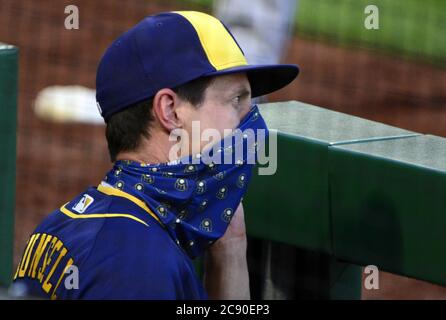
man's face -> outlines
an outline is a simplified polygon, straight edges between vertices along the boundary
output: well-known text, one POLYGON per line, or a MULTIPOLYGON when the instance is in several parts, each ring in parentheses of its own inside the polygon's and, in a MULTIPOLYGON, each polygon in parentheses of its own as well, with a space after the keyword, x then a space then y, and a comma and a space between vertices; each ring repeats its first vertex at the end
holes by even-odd
POLYGON ((185 125, 184 129, 188 132, 190 151, 195 154, 202 151, 203 147, 211 142, 213 143, 218 142, 211 139, 208 141, 204 141, 200 138, 200 143, 192 143, 192 139, 197 138, 192 135, 192 123, 198 121, 200 125, 200 137, 204 130, 209 129, 216 129, 220 134, 222 139, 225 134, 224 129, 230 130, 235 129, 243 118, 251 108, 251 87, 245 73, 216 76, 206 90, 202 104, 198 107, 190 105, 181 109, 185 125))

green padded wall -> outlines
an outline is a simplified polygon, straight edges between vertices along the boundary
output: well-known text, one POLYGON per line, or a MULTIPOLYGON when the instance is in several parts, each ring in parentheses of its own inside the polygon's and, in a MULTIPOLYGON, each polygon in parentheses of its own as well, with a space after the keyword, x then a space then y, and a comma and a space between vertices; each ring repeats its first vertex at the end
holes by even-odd
POLYGON ((370 141, 406 137, 417 135, 413 132, 295 101, 290 102, 265 104, 259 106, 269 128, 278 130, 278 161, 276 174, 269 176, 260 176, 255 174, 244 201, 248 231, 250 235, 260 238, 283 242, 303 248, 332 254, 332 235, 330 231, 328 165, 328 146, 370 141))
MULTIPOLYGON (((331 255, 334 259, 325 261, 328 271, 320 274, 328 282, 341 277, 335 276, 338 260, 358 265, 377 265, 379 269, 436 283, 446 285, 446 256, 444 248, 446 235, 446 138, 424 135, 409 131, 297 102, 264 104, 260 108, 270 129, 278 129, 278 162, 276 174, 271 176, 255 175, 244 202, 247 220, 248 233, 254 237, 276 241, 311 251, 331 255)), ((349 291, 354 282, 336 282, 333 288, 345 286, 335 296, 349 291)), ((349 264, 342 266, 342 270, 348 270, 349 264)), ((353 273, 357 271, 351 264, 353 273)))
POLYGON ((11 282, 12 265, 13 243, 14 216, 15 198, 16 146, 17 98, 17 86, 18 50, 16 47, 0 43, 0 146, 1 150, 0 163, 1 172, 0 187, 0 285, 7 285, 11 282))
POLYGON ((330 187, 333 223, 334 255, 362 265, 373 264, 384 270, 446 285, 446 139, 429 135, 423 135, 411 138, 329 147, 329 157, 330 187))
MULTIPOLYGON (((297 296, 321 299, 361 299, 361 279, 362 268, 353 264, 347 259, 343 261, 334 255, 331 206, 329 149, 334 146, 366 143, 370 141, 384 141, 390 139, 403 139, 420 135, 413 132, 329 110, 294 101, 260 105, 260 109, 270 129, 278 129, 278 160, 276 174, 268 176, 259 176, 256 170, 244 202, 248 234, 253 237, 275 241, 302 249, 297 256, 292 248, 282 248, 282 254, 272 263, 281 265, 290 259, 299 260, 294 270, 276 268, 276 273, 271 275, 272 279, 299 279, 296 281, 297 296)), ((250 256, 251 266, 270 262, 250 256)), ((277 285, 279 292, 283 289, 278 281, 277 285)))

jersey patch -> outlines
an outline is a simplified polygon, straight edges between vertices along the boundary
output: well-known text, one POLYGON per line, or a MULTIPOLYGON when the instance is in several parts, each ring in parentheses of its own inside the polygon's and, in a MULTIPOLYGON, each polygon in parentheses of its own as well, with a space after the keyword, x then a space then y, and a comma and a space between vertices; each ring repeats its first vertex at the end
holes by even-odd
POLYGON ((94 198, 87 194, 84 194, 80 200, 72 207, 73 210, 79 213, 84 213, 90 205, 94 202, 94 198))

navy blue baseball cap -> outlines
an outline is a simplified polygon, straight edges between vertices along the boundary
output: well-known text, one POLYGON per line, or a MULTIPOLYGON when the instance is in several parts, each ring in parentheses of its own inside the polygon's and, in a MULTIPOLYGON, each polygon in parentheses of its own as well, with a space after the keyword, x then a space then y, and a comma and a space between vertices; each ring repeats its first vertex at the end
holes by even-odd
POLYGON ((243 52, 230 32, 221 21, 207 14, 193 11, 179 11, 162 13, 147 17, 116 39, 106 51, 101 60, 98 67, 96 81, 96 97, 98 108, 105 121, 113 114, 131 105, 152 97, 160 90, 164 88, 174 88, 198 78, 234 73, 245 72, 251 85, 252 98, 270 93, 284 87, 295 79, 299 72, 298 66, 286 64, 270 65, 249 65, 244 56, 243 52))

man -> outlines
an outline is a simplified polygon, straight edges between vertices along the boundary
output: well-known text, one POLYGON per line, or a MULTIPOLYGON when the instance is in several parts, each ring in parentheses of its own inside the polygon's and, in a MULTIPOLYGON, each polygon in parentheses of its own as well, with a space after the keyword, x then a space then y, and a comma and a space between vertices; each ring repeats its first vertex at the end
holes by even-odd
POLYGON ((65 299, 250 299, 246 258, 246 236, 241 199, 246 190, 252 167, 247 149, 256 154, 259 137, 257 133, 267 128, 256 106, 251 106, 250 99, 276 90, 291 82, 299 71, 295 65, 249 66, 235 40, 219 20, 200 12, 169 12, 148 17, 114 41, 104 54, 97 71, 97 95, 98 107, 106 123, 106 135, 110 156, 114 166, 97 187, 91 187, 50 215, 36 229, 30 238, 14 278, 16 283, 25 284, 30 294, 65 299), (205 251, 206 257, 204 286, 195 274, 191 259, 202 255, 205 251), (200 139, 209 129, 220 133, 222 138, 210 141, 200 139), (232 150, 240 145, 247 148, 240 159, 232 150), (242 142, 237 144, 233 133, 244 132, 242 142), (256 132, 251 143, 246 131, 256 132), (231 161, 215 161, 227 156, 231 161))

